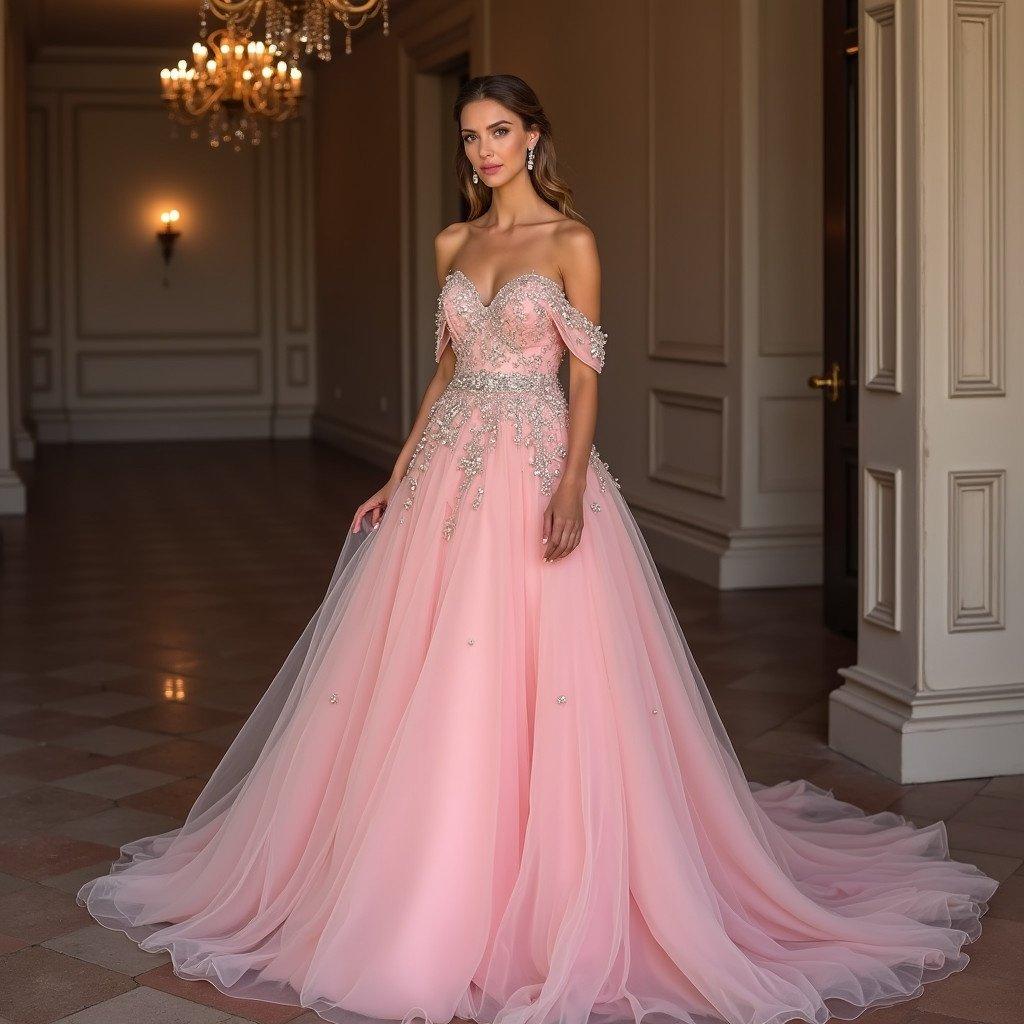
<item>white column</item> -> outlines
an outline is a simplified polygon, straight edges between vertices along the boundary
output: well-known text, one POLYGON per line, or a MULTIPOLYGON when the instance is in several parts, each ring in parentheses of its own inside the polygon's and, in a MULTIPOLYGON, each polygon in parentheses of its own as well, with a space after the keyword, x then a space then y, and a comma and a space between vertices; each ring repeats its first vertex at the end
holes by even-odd
POLYGON ((7 241, 11 236, 8 227, 8 195, 11 154, 8 150, 8 97, 6 89, 6 65, 8 57, 8 23, 9 13, 7 0, 0 0, 0 119, 0 224, 3 228, 3 242, 0 246, 0 514, 24 514, 26 505, 25 489, 23 483, 13 467, 12 444, 12 390, 19 385, 11 369, 18 364, 12 357, 16 339, 11 336, 11 304, 15 298, 10 293, 7 241))
POLYGON ((1024 205, 1018 184, 1024 177, 1024 6, 1015 0, 897 0, 862 4, 860 43, 862 368, 860 385, 861 591, 857 665, 841 671, 846 681, 830 698, 830 743, 835 749, 901 782, 916 782, 1024 772, 1024 289, 1024 205))

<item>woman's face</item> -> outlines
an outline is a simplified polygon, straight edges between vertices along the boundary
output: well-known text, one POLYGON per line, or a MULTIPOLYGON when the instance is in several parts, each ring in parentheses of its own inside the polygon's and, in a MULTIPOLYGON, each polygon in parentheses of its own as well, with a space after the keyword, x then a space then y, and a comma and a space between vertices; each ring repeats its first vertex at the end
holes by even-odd
POLYGON ((465 153, 482 181, 492 188, 500 186, 525 169, 527 150, 535 144, 540 134, 536 130, 526 131, 519 117, 495 100, 485 99, 470 102, 463 109, 461 115, 461 132, 465 153))

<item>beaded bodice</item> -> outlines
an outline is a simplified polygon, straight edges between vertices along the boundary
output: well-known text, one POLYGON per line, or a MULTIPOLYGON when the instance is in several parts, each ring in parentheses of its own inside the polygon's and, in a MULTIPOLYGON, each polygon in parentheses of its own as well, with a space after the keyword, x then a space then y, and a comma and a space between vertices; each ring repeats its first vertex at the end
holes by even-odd
POLYGON ((502 372, 554 374, 557 370, 567 347, 582 360, 599 371, 603 368, 607 334, 571 304, 559 285, 551 278, 532 271, 513 278, 500 287, 489 303, 484 304, 473 283, 462 271, 454 270, 447 275, 439 295, 435 323, 435 358, 439 359, 449 341, 456 352, 459 372, 482 370, 502 372))
MULTIPOLYGON (((458 270, 448 273, 438 296, 434 358, 439 361, 449 343, 457 355, 454 375, 435 402, 403 477, 404 497, 399 524, 413 506, 420 479, 429 469, 435 452, 442 446, 459 451, 460 480, 443 525, 444 536, 451 540, 465 496, 476 481, 471 506, 479 509, 484 496, 485 455, 498 441, 503 423, 510 425, 509 440, 529 451, 528 463, 544 494, 552 493, 567 454, 568 405, 556 373, 567 349, 600 373, 604 365, 606 333, 572 305, 555 280, 532 271, 513 278, 500 287, 490 302, 485 305, 470 278, 458 270)), ((592 444, 589 461, 597 478, 599 493, 617 482, 592 444)), ((592 512, 601 511, 598 500, 588 503, 592 512)))

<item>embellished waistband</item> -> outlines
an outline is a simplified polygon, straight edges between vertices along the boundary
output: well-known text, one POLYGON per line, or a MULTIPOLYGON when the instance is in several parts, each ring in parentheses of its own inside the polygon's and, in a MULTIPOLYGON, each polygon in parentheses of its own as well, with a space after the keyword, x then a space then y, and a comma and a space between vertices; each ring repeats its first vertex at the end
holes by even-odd
POLYGON ((483 370, 457 372, 451 379, 447 387, 458 389, 503 392, 554 392, 561 393, 561 386, 557 374, 553 372, 531 373, 521 373, 483 370))

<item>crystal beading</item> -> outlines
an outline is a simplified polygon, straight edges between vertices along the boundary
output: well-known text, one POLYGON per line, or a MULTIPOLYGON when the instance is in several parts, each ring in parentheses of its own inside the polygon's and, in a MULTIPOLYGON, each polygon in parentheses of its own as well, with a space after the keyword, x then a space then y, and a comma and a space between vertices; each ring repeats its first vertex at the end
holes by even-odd
MULTIPOLYGON (((568 406, 560 382, 554 374, 524 374, 493 371, 472 371, 455 374, 431 408, 428 422, 415 447, 402 479, 409 493, 402 504, 405 511, 412 507, 420 478, 430 465, 433 455, 439 446, 444 445, 455 451, 464 432, 468 435, 462 447, 458 464, 462 472, 453 507, 443 524, 444 537, 452 539, 463 500, 474 478, 483 472, 486 452, 496 445, 500 426, 504 421, 513 424, 513 442, 533 449, 529 461, 542 493, 550 495, 568 452, 565 443, 568 426, 568 406)), ((592 444, 589 461, 597 474, 600 490, 605 490, 610 476, 607 465, 592 444)), ((479 509, 485 490, 479 485, 471 507, 479 509)))
MULTIPOLYGON (((484 304, 472 281, 461 270, 449 272, 439 294, 435 322, 435 358, 439 360, 444 347, 450 343, 456 354, 456 372, 429 410, 428 420, 406 467, 402 483, 408 493, 392 497, 403 508, 398 521, 403 524, 414 503, 417 488, 437 449, 444 444, 456 454, 461 475, 454 499, 443 523, 443 535, 451 540, 465 496, 484 471, 487 453, 497 445, 501 424, 511 423, 514 443, 531 448, 529 466, 543 494, 550 495, 560 476, 567 454, 569 407, 557 373, 567 350, 602 368, 607 335, 571 304, 556 281, 532 270, 500 285, 490 302, 484 304)), ((610 483, 620 486, 593 444, 588 465, 594 470, 601 493, 610 483)), ((478 510, 486 494, 483 482, 477 481, 470 506, 478 510)))

